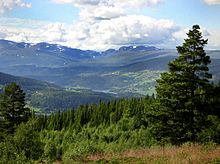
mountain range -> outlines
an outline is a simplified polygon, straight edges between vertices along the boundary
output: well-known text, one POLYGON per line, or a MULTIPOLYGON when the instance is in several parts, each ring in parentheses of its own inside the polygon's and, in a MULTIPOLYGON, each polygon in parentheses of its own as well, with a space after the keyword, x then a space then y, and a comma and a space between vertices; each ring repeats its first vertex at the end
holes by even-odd
MULTIPOLYGON (((176 50, 168 49, 160 49, 155 47, 137 46, 123 46, 117 50, 111 49, 101 52, 86 50, 82 50, 63 46, 55 44, 43 43, 34 44, 26 43, 20 43, 4 40, 0 40, 0 72, 6 73, 15 76, 20 76, 31 79, 34 79, 39 82, 39 80, 47 86, 45 90, 53 92, 53 98, 57 91, 64 93, 75 93, 75 100, 77 96, 81 98, 89 93, 95 97, 99 95, 97 99, 104 99, 106 100, 114 98, 123 97, 144 96, 155 92, 154 88, 156 84, 156 79, 160 78, 160 73, 166 71, 168 62, 177 57, 177 53, 176 50), (80 97, 79 93, 83 93, 80 97)), ((214 51, 207 51, 207 53, 211 58, 210 71, 213 75, 213 81, 220 81, 220 51, 216 50, 214 51)), ((65 107, 76 106, 80 103, 72 103, 69 105, 62 105, 65 107)), ((47 107, 39 104, 39 107, 48 108, 53 111, 54 106, 47 107)), ((83 103, 91 102, 88 97, 83 103)), ((66 98, 69 96, 64 96, 65 98, 73 102, 73 99, 66 98)), ((32 101, 33 107, 38 105, 32 101)), ((54 107, 60 108, 59 105, 54 107)), ((2 80, 1 76, 0 83, 2 80)), ((67 101, 64 102, 68 104, 67 101)))

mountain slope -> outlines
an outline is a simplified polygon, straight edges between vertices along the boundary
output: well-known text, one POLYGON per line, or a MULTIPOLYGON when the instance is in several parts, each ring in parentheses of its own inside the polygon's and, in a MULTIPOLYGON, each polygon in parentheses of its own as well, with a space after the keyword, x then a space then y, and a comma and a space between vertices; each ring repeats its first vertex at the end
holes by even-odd
POLYGON ((31 92, 43 90, 61 90, 61 87, 60 87, 56 85, 45 82, 40 81, 23 77, 14 76, 0 72, 0 85, 4 86, 9 84, 10 83, 15 82, 23 88, 21 89, 23 89, 28 92, 31 92))
POLYGON ((16 82, 26 93, 26 96, 27 102, 29 106, 33 106, 35 108, 40 108, 42 112, 43 111, 50 112, 50 111, 67 109, 73 107, 77 108, 76 107, 81 104, 89 103, 98 103, 100 100, 107 101, 114 98, 113 95, 104 93, 94 92, 90 90, 77 89, 73 90, 66 90, 56 85, 45 82, 27 78, 14 76, 0 72, 0 88, 2 92, 4 86, 12 82, 16 82))

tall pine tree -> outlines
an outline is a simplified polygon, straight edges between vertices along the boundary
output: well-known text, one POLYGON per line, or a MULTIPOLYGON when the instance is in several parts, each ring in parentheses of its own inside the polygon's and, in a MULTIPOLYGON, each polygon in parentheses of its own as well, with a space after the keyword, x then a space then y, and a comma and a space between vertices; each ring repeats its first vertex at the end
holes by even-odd
POLYGON ((205 54, 204 48, 208 40, 202 39, 202 34, 198 25, 194 25, 191 30, 187 33, 188 38, 185 41, 182 46, 178 46, 177 50, 180 56, 168 64, 168 72, 161 74, 161 79, 157 80, 158 84, 156 87, 157 95, 159 99, 159 107, 155 110, 153 115, 156 119, 154 131, 159 140, 165 138, 170 140, 174 144, 178 144, 182 142, 189 141, 196 141, 196 134, 203 129, 205 124, 204 121, 206 120, 207 114, 206 109, 204 109, 204 104, 206 104, 206 99, 209 90, 211 86, 208 80, 212 77, 209 71, 208 66, 211 62, 210 57, 205 54))
POLYGON ((13 133, 15 128, 21 123, 24 122, 28 121, 28 119, 31 115, 30 109, 26 107, 25 106, 25 94, 21 88, 15 83, 11 83, 11 84, 5 87, 4 92, 2 96, 2 100, 0 103, 0 118, 2 126, 3 126, 6 133, 13 133))

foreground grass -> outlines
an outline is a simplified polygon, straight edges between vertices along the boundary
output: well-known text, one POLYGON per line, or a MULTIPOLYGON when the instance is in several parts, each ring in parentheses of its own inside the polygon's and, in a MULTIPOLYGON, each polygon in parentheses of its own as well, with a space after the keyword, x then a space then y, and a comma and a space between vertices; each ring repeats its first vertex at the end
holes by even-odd
POLYGON ((129 150, 119 153, 101 153, 91 154, 86 156, 73 159, 71 159, 67 161, 63 163, 96 163, 103 164, 101 163, 123 164, 128 164, 126 163, 135 164, 143 164, 147 163, 158 164, 209 164, 207 163, 214 164, 220 164, 220 146, 212 145, 203 145, 187 144, 189 145, 184 145, 180 147, 175 147, 173 146, 164 148, 158 147, 146 149, 133 150, 129 150))

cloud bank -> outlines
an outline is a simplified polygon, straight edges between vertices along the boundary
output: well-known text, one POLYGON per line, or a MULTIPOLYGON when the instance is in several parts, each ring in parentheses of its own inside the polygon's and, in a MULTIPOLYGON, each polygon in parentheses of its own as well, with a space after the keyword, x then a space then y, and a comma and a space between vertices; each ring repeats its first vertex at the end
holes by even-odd
POLYGON ((220 4, 220 0, 204 0, 206 4, 207 3, 209 5, 215 5, 220 4))
MULTIPOLYGON (((71 25, 60 23, 52 23, 37 27, 33 29, 26 28, 22 28, 18 29, 14 23, 11 27, 5 26, 0 27, 0 36, 4 36, 5 39, 17 41, 30 42, 45 42, 58 43, 64 45, 85 49, 89 49, 102 50, 110 48, 117 48, 123 45, 157 45, 161 47, 166 45, 166 43, 173 41, 173 32, 177 31, 177 27, 175 25, 173 21, 167 20, 158 20, 147 16, 139 15, 131 15, 127 16, 123 16, 116 18, 108 20, 103 20, 91 23, 89 22, 80 21, 75 24, 71 25)), ((24 19, 23 21, 16 21, 18 22, 22 22, 26 24, 24 19)))
MULTIPOLYGON (((110 48, 117 48, 123 45, 138 45, 136 44, 146 45, 165 46, 166 43, 176 41, 172 37, 177 28, 172 20, 164 19, 159 19, 159 20, 143 15, 136 15, 135 11, 141 8, 154 6, 163 2, 163 0, 91 0, 52 0, 52 2, 62 4, 70 4, 80 9, 79 20, 72 25, 68 25, 61 23, 51 23, 32 29, 23 27, 18 29, 15 24, 10 26, 10 29, 7 25, 0 28, 0 36, 4 36, 5 39, 17 41, 34 42, 38 42, 43 41, 65 45, 78 48, 85 49, 104 50, 110 48), (134 13, 130 13, 131 8, 134 13)), ((23 24, 29 24, 24 22, 23 24)))

